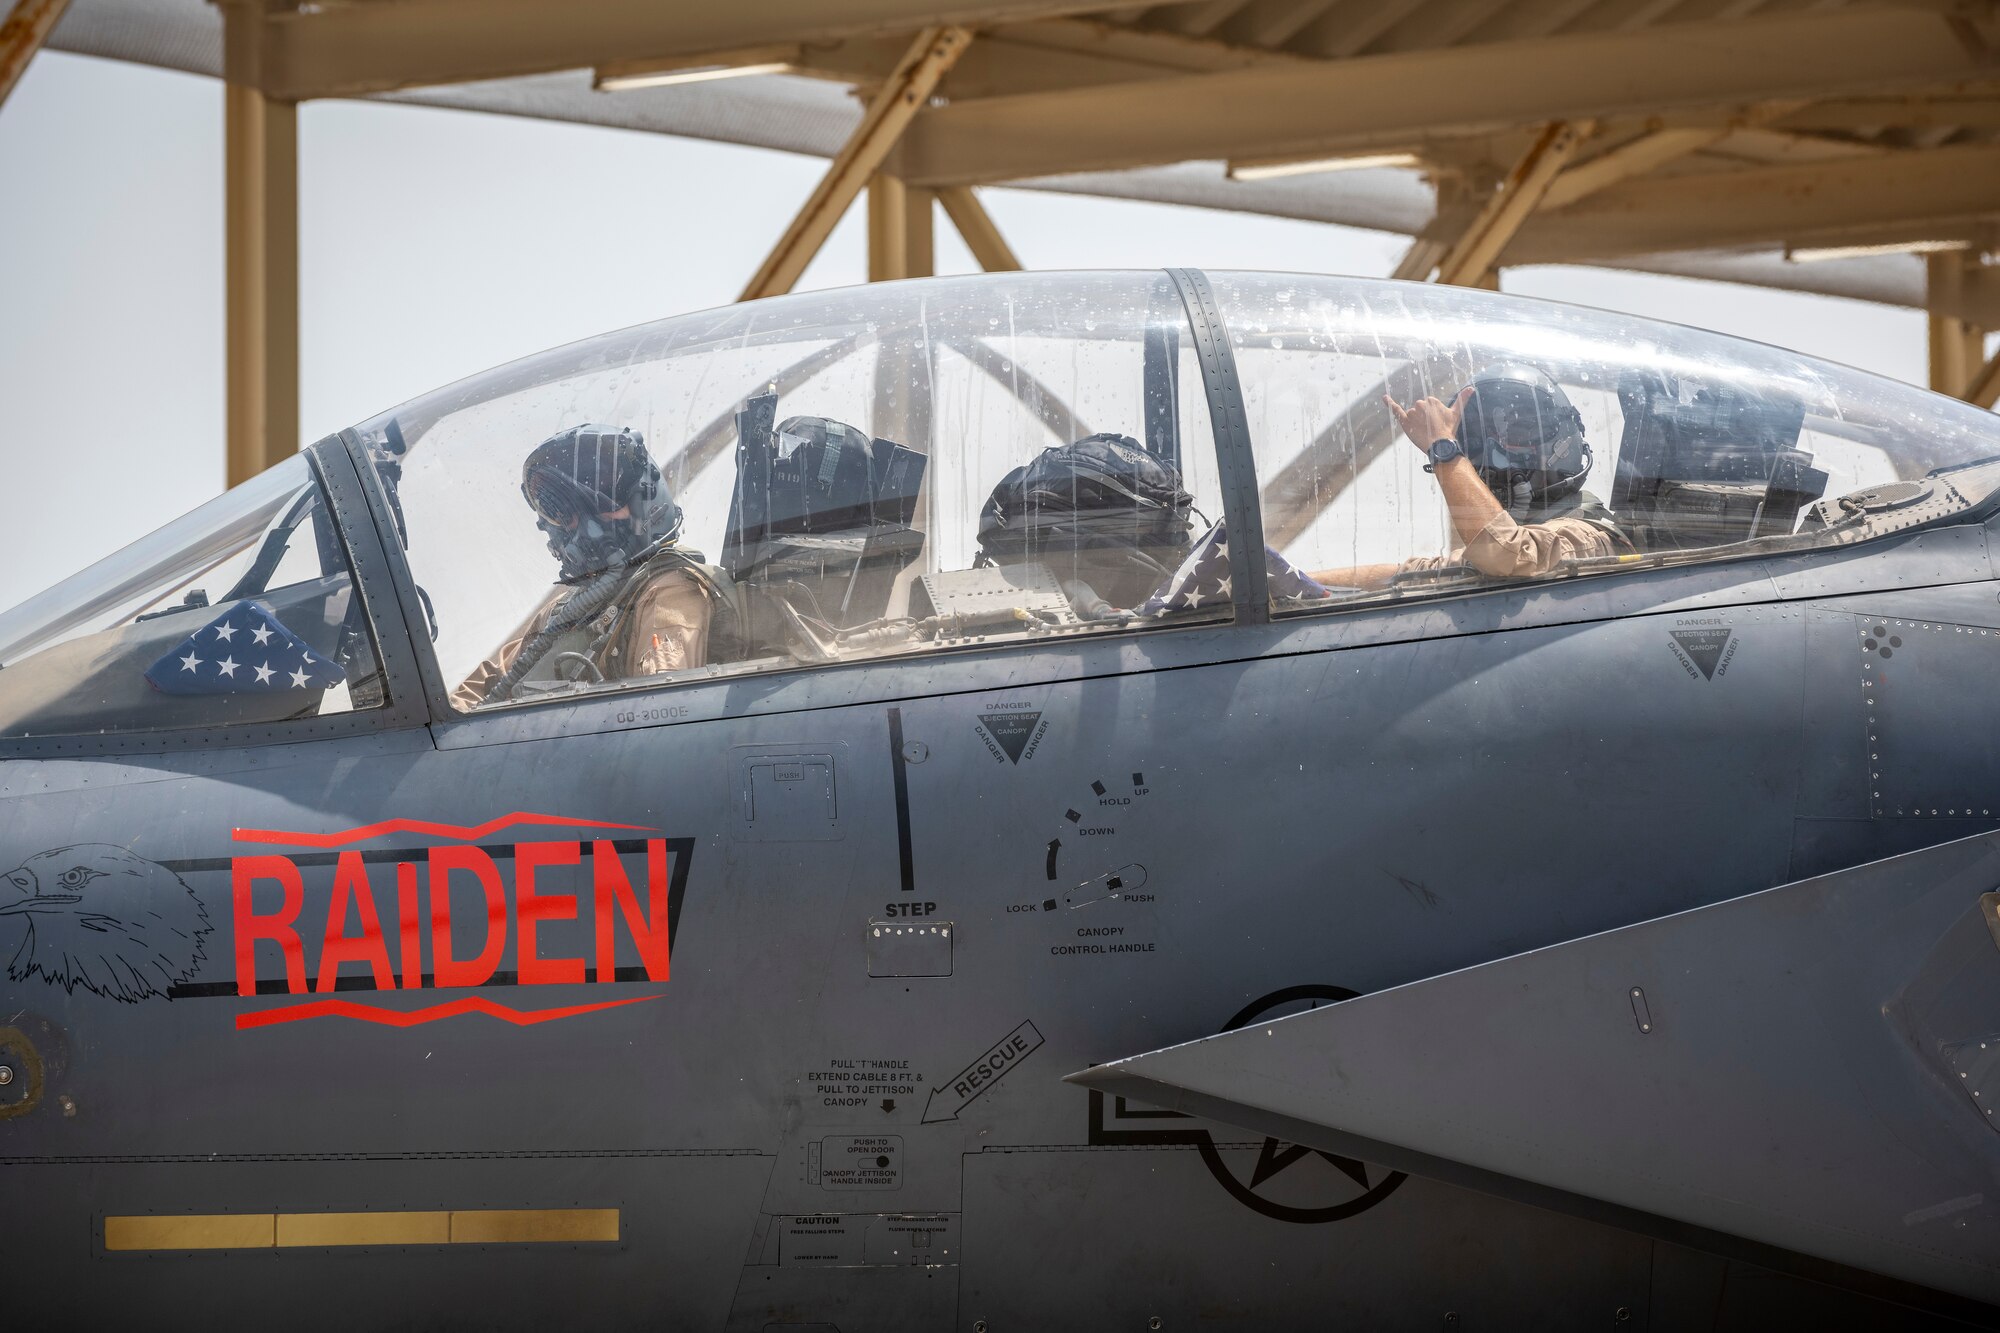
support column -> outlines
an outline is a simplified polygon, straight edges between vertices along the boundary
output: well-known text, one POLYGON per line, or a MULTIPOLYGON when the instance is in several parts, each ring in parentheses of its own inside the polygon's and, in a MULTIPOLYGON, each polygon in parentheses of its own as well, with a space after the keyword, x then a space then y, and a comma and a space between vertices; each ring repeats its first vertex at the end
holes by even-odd
POLYGON ((867 279, 870 283, 907 278, 907 228, 906 190, 901 179, 877 172, 869 178, 866 195, 868 260, 867 279))
POLYGON ((16 0, 4 21, 0 21, 0 105, 4 103, 34 55, 42 46, 67 7, 68 0, 16 0))
POLYGON ((225 84, 226 375, 227 479, 231 487, 261 472, 299 449, 299 376, 296 104, 269 100, 255 87, 225 84))
POLYGON ((878 172, 869 178, 867 197, 868 249, 868 281, 873 282, 935 275, 933 209, 935 195, 929 190, 908 187, 901 179, 878 172))
POLYGON ((1930 387, 1935 391, 1965 397, 1986 361, 1984 353, 1985 330, 1963 319, 1939 312, 1964 309, 1966 280, 1969 266, 1978 258, 1965 252, 1949 251, 1926 255, 1927 286, 1926 293, 1930 387))
POLYGON ((933 191, 919 187, 905 187, 905 276, 914 278, 934 276, 936 271, 934 218, 936 197, 933 191))

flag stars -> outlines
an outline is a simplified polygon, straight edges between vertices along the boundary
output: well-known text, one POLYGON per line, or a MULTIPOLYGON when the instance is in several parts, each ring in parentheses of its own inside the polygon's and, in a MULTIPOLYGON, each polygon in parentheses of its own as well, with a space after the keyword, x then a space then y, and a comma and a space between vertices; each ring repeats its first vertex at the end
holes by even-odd
POLYGON ((344 669, 295 635, 261 603, 251 602, 218 614, 145 670, 145 680, 165 693, 181 695, 222 695, 283 690, 304 691, 325 690, 346 680, 344 669), (219 640, 229 647, 212 650, 229 655, 219 659, 203 657, 202 645, 219 640))
MULTIPOLYGON (((1139 613, 1156 617, 1229 603, 1234 595, 1233 571, 1230 562, 1231 544, 1224 523, 1218 522, 1198 541, 1175 574, 1143 603, 1139 613)), ((1273 599, 1304 600, 1324 597, 1327 591, 1270 548, 1264 548, 1264 563, 1273 599)))

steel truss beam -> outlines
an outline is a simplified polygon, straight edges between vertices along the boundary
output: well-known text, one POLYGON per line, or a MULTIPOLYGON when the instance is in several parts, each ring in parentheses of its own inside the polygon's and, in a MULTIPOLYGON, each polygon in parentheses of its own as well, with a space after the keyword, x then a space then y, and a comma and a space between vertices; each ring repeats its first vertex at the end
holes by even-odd
POLYGON ((1660 167, 1719 142, 1732 132, 1727 126, 1701 129, 1664 129, 1642 135, 1567 170, 1552 183, 1539 206, 1544 209, 1559 209, 1625 180, 1647 175, 1660 167))
POLYGON ((1812 102, 1775 120, 1774 124, 1783 128, 1811 131, 1865 131, 1888 125, 1915 130, 1955 128, 2000 129, 2000 87, 1992 83, 1987 84, 1960 87, 1944 93, 1826 99, 1812 102))
POLYGON ((877 173, 868 184, 869 282, 934 275, 935 269, 934 205, 940 203, 984 272, 1017 271, 1022 267, 989 215, 968 187, 955 187, 939 193, 905 185, 896 178, 877 173))
POLYGON ((948 187, 935 194, 947 215, 972 254, 985 272, 1018 271, 1023 267, 986 210, 969 187, 948 187))
POLYGON ((1071 172, 1121 169, 1191 160, 1398 150, 1433 139, 1487 133, 1527 123, 1654 114, 1677 109, 1745 106, 1768 101, 1921 89, 1992 77, 1938 14, 1898 9, 1854 9, 1670 26, 1639 32, 1594 33, 1120 83, 1101 87, 958 102, 924 113, 899 145, 888 168, 906 180, 933 185, 984 183, 1071 172))
POLYGON ((1480 209, 1467 229, 1448 247, 1438 262, 1438 282, 1447 284, 1484 286, 1496 258, 1542 201, 1579 146, 1596 128, 1589 120, 1574 124, 1559 122, 1549 124, 1480 209))
POLYGON ((68 0, 16 0, 4 21, 0 21, 0 106, 4 104, 31 60, 44 43, 67 7, 68 0))
POLYGON ((1846 160, 1634 180, 1598 192, 1563 210, 1540 214, 1524 226, 1500 257, 1503 264, 1596 262, 1690 250, 1946 239, 1983 231, 2000 212, 2000 146, 1961 146, 1878 154, 1846 160))
POLYGON ((1102 8, 1102 0, 783 0, 738 0, 725 4, 664 4, 651 0, 400 0, 394 3, 285 4, 265 13, 265 0, 221 0, 226 8, 256 19, 256 29, 232 58, 226 75, 287 100, 347 96, 601 66, 607 62, 732 50, 782 41, 824 43, 857 37, 913 33, 928 26, 995 25, 1083 13, 1102 8))
POLYGON ((1415 236, 1390 276, 1400 280, 1423 281, 1429 278, 1453 241, 1469 229, 1480 211, 1485 191, 1493 188, 1493 182, 1481 180, 1477 187, 1461 172, 1440 173, 1436 180, 1436 202, 1433 217, 1415 236))
POLYGON ((897 68, 875 96, 853 134, 833 160, 826 173, 739 299, 748 300, 788 292, 899 137, 971 40, 971 33, 962 27, 932 27, 920 33, 897 68))
MULTIPOLYGON (((955 100, 1053 90, 1174 75, 1300 62, 1299 56, 1171 33, 1141 30, 1089 19, 1048 19, 985 29, 940 85, 940 92, 955 100)), ((703 67, 739 67, 781 62, 793 73, 873 88, 890 75, 908 46, 908 32, 819 43, 777 42, 732 49, 604 62, 595 69, 596 84, 703 67)))

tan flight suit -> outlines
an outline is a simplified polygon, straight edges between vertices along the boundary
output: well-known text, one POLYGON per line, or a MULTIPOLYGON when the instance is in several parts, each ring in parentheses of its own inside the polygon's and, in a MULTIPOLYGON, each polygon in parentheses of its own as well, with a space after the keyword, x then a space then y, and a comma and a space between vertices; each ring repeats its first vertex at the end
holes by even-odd
POLYGON ((1519 578, 1546 575, 1566 560, 1621 555, 1627 550, 1603 526, 1577 517, 1561 516, 1523 525, 1503 511, 1468 545, 1443 556, 1418 557, 1404 562, 1398 568, 1404 572, 1465 565, 1493 577, 1519 578))
MULTIPOLYGON (((652 575, 636 593, 627 592, 570 633, 583 646, 601 636, 614 610, 619 616, 613 634, 593 659, 607 681, 645 677, 706 664, 714 594, 708 583, 683 567, 669 566, 652 575)), ((570 589, 557 588, 487 661, 451 692, 452 705, 465 712, 481 705, 488 685, 508 670, 524 646, 570 589)), ((539 679, 558 653, 571 646, 559 640, 528 677, 539 679)))

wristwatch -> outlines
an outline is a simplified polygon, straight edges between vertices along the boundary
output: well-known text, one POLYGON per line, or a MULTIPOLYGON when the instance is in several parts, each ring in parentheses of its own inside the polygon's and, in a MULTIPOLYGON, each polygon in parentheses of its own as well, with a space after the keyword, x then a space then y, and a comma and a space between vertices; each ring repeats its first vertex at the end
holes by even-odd
POLYGON ((1465 455, 1464 446, 1454 437, 1442 437, 1431 444, 1426 452, 1431 466, 1435 467, 1465 455))

